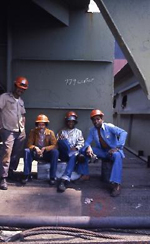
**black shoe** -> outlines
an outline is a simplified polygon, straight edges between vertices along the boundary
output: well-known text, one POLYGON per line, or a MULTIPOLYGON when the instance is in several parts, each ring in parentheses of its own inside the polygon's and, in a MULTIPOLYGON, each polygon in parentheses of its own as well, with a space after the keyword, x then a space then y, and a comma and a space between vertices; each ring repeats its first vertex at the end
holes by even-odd
POLYGON ((6 178, 2 178, 0 182, 0 189, 3 190, 7 190, 8 188, 6 178))
POLYGON ((55 178, 51 178, 49 181, 49 185, 52 186, 56 185, 56 179, 55 178))
POLYGON ((61 180, 58 185, 57 190, 59 192, 64 192, 66 189, 66 181, 65 180, 61 180))
POLYGON ((24 175, 22 181, 21 179, 22 184, 26 184, 29 180, 29 175, 24 175))

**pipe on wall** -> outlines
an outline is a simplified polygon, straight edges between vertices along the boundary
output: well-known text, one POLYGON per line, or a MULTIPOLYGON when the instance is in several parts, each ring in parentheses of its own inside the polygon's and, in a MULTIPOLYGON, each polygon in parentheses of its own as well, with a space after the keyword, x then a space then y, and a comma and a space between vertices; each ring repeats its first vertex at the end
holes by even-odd
POLYGON ((6 216, 0 216, 0 226, 18 227, 21 228, 30 228, 46 226, 57 226, 66 227, 87 228, 91 229, 98 228, 109 228, 136 229, 144 229, 150 228, 150 217, 102 217, 96 218, 98 217, 80 216, 76 217, 76 216, 34 216, 8 216, 4 215, 6 216))

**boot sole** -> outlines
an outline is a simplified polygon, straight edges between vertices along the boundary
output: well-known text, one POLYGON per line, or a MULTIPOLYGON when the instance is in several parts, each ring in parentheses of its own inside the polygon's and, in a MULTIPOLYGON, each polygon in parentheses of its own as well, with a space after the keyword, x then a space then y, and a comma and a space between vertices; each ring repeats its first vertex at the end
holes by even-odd
POLYGON ((0 187, 1 190, 7 190, 9 188, 7 187, 0 187))

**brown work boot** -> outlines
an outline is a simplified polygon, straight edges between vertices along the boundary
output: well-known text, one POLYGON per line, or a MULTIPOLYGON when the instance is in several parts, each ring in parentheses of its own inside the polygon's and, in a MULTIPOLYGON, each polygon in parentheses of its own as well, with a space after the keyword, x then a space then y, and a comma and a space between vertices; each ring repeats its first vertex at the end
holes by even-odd
POLYGON ((121 185, 117 183, 113 183, 112 186, 112 190, 110 195, 113 197, 116 197, 120 195, 121 191, 121 185))
POLYGON ((89 181, 90 180, 90 176, 88 175, 82 175, 79 180, 82 181, 89 181))
POLYGON ((0 189, 3 190, 7 190, 8 188, 6 178, 2 178, 0 182, 0 189))

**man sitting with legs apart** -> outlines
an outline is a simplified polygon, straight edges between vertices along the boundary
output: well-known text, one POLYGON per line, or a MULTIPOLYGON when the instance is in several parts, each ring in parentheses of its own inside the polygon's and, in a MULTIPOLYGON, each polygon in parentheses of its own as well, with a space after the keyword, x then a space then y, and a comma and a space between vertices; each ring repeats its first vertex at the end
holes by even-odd
POLYGON ((55 135, 53 131, 47 128, 49 121, 48 117, 42 114, 41 114, 37 116, 35 123, 36 128, 32 129, 30 132, 27 144, 27 148, 25 149, 24 162, 24 176, 22 180, 22 184, 26 184, 28 180, 31 173, 32 161, 34 160, 45 161, 50 163, 51 164, 50 171, 50 185, 54 185, 56 180, 56 172, 59 153, 57 149, 57 141, 55 135))
POLYGON ((85 158, 84 156, 80 154, 81 149, 84 145, 84 139, 82 133, 82 131, 74 127, 77 123, 77 115, 74 111, 70 111, 66 114, 65 118, 66 128, 60 131, 57 136, 58 140, 58 146, 60 155, 60 159, 63 161, 67 161, 67 166, 63 175, 59 183, 57 188, 58 192, 63 192, 66 190, 67 184, 70 181, 72 172, 76 169, 77 173, 82 175, 87 179, 89 179, 89 175, 88 166, 87 162, 85 162, 85 158))
POLYGON ((90 117, 93 123, 94 127, 91 128, 90 131, 89 135, 85 143, 84 149, 86 157, 86 161, 93 157, 97 157, 101 159, 104 159, 112 161, 112 168, 110 178, 109 180, 111 184, 111 197, 115 197, 119 195, 121 191, 122 166, 122 160, 125 156, 124 155, 123 148, 125 144, 127 133, 126 131, 114 125, 109 123, 105 123, 103 120, 104 113, 101 110, 97 109, 96 110, 92 110, 90 117), (95 141, 96 147, 91 147, 92 140, 93 141, 95 141))

